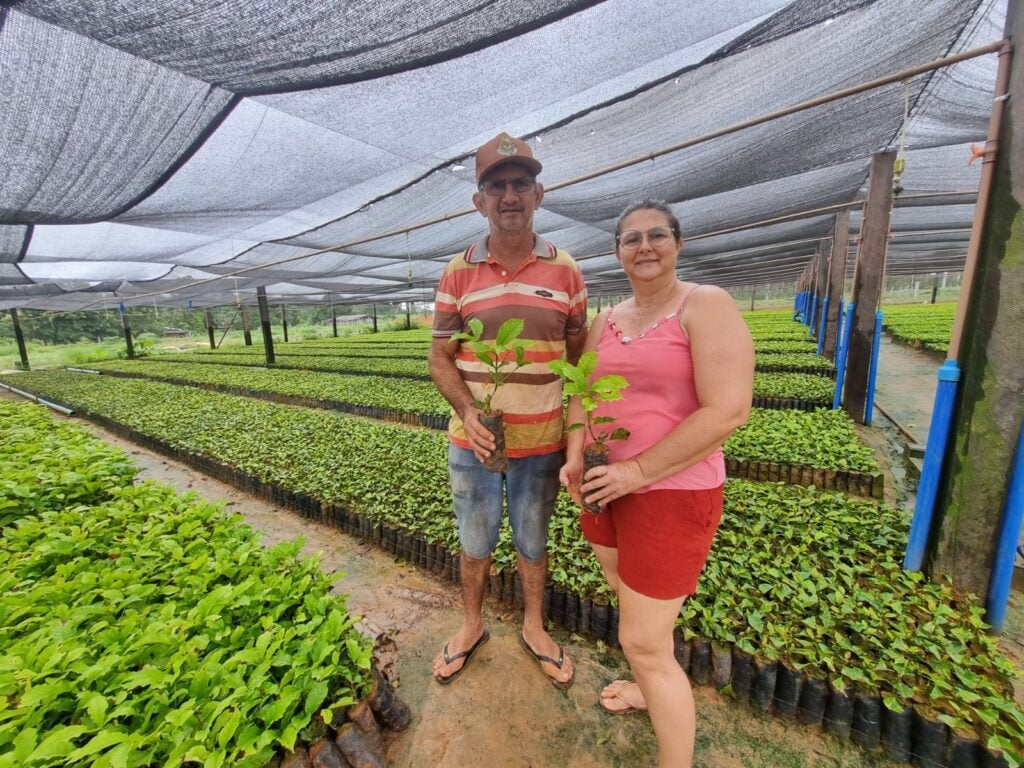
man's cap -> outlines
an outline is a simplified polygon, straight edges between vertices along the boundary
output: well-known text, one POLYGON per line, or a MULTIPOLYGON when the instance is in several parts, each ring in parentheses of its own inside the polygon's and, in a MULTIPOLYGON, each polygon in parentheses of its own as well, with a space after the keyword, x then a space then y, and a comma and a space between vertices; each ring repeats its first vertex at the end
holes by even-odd
POLYGON ((479 147, 476 153, 476 178, 477 184, 493 168, 503 163, 516 162, 530 169, 533 175, 537 176, 542 170, 542 164, 534 158, 530 146, 525 142, 502 131, 495 137, 479 147))

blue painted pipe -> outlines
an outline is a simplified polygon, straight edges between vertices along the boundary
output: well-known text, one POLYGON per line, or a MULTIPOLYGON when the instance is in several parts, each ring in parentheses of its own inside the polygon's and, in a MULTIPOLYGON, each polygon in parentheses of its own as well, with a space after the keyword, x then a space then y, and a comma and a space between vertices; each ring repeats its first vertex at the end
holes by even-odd
POLYGON ((823 300, 818 332, 817 354, 820 356, 822 354, 824 341, 826 322, 830 300, 828 295, 826 295, 823 300))
POLYGON ((960 373, 959 364, 954 360, 946 360, 938 370, 938 381, 922 471, 918 486, 916 501, 903 566, 905 570, 918 571, 923 569, 933 518, 936 499, 946 453, 960 373))
POLYGON ((872 422, 874 397, 875 393, 881 335, 882 331, 883 313, 880 311, 876 311, 875 318, 869 374, 868 386, 866 398, 864 421, 865 425, 870 426, 872 422))
POLYGON ((993 573, 989 587, 985 619, 997 632, 1001 632, 1009 597, 1014 567, 1024 516, 1024 427, 1019 434, 1013 465, 1010 474, 1008 490, 997 548, 995 554, 993 573))
POLYGON ((851 301, 847 304, 845 318, 839 333, 840 343, 837 353, 836 366, 837 370, 833 404, 833 410, 840 407, 844 381, 848 347, 852 336, 852 325, 855 302, 851 301))
POLYGON ((811 293, 809 296, 809 310, 807 320, 807 325, 812 328, 814 327, 816 315, 817 303, 817 298, 815 294, 811 293))

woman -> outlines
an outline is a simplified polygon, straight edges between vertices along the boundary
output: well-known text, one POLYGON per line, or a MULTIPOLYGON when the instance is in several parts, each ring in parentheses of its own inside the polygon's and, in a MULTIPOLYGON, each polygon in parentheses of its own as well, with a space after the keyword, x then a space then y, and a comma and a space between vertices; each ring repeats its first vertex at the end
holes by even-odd
MULTIPOLYGON (((567 459, 559 476, 576 501, 598 502, 600 514, 581 513, 582 528, 619 600, 619 639, 636 681, 615 681, 601 692, 601 706, 617 713, 648 709, 659 744, 659 768, 691 766, 695 735, 694 702, 688 679, 674 658, 672 631, 685 598, 694 592, 721 515, 725 469, 720 445, 746 420, 751 405, 754 358, 752 339, 731 296, 719 288, 680 281, 675 274, 682 243, 678 220, 665 203, 647 200, 628 206, 617 222, 615 251, 634 293, 632 297, 598 315, 589 331, 584 351, 597 350, 599 361, 594 377, 613 373, 624 376, 629 383, 622 400, 602 404, 595 415, 610 416, 632 433, 627 440, 610 442, 609 465, 592 469, 582 478, 584 429, 568 433, 567 459)), ((569 423, 582 421, 582 407, 576 397, 570 404, 569 423)))

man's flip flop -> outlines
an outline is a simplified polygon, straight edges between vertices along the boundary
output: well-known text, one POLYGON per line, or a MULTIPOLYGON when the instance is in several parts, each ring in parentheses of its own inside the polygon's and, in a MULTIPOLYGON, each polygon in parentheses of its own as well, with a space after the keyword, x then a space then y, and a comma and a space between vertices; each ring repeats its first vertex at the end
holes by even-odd
POLYGON ((476 652, 490 637, 489 630, 484 629, 480 637, 468 650, 458 653, 453 656, 449 656, 449 645, 447 642, 443 649, 443 658, 446 666, 459 659, 464 659, 462 665, 456 670, 447 676, 443 676, 435 675, 435 679, 442 684, 449 684, 463 672, 476 652))
POLYGON ((545 663, 553 664, 557 669, 561 670, 565 660, 564 650, 559 645, 559 656, 557 660, 543 654, 539 654, 532 649, 521 634, 518 639, 521 647, 531 655, 540 666, 541 670, 550 681, 556 686, 562 689, 567 689, 573 684, 575 676, 575 669, 572 677, 565 681, 561 681, 549 675, 542 665, 545 663))
POLYGON ((599 700, 600 706, 607 712, 618 715, 647 711, 646 703, 636 683, 632 681, 616 680, 604 688, 601 692, 599 700))

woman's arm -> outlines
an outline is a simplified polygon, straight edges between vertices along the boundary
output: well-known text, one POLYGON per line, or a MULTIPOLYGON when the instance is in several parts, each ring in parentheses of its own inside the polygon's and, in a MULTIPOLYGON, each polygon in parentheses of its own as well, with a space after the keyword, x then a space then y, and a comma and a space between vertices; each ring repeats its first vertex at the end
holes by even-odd
POLYGON ((699 407, 664 438, 632 459, 592 469, 581 489, 588 500, 604 505, 639 488, 671 476, 705 458, 721 446, 734 430, 745 422, 751 408, 753 383, 754 353, 752 338, 731 296, 723 290, 713 286, 702 286, 691 298, 681 320, 690 340, 699 407))

